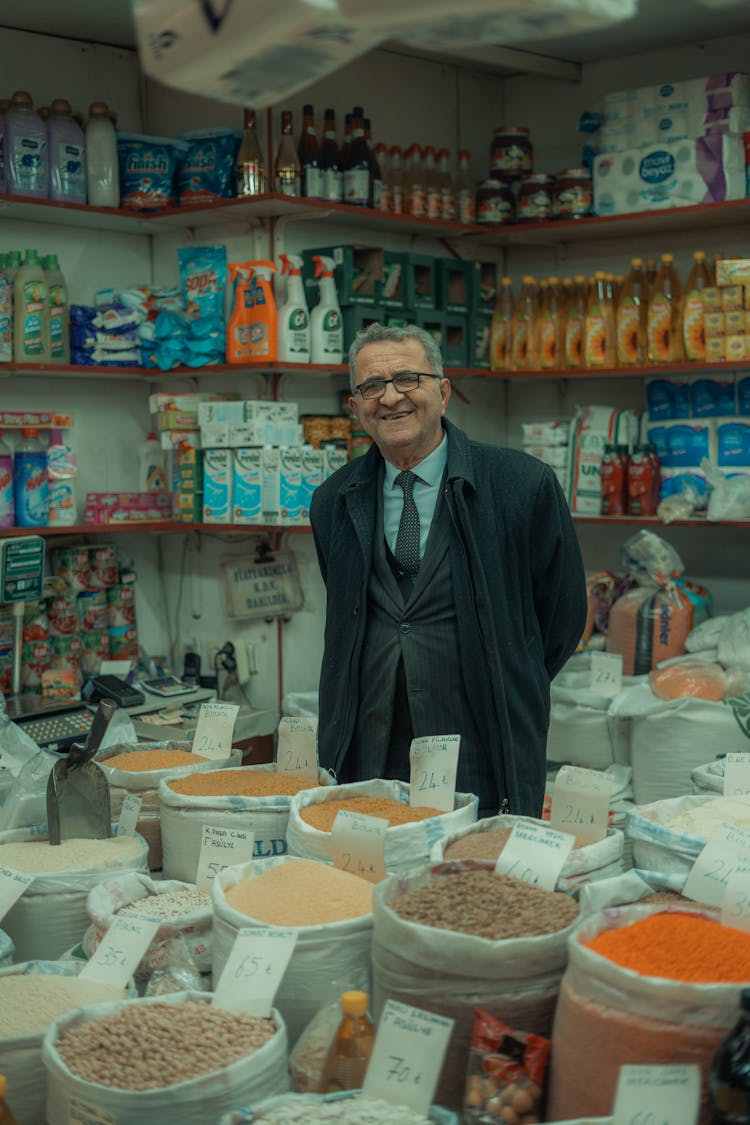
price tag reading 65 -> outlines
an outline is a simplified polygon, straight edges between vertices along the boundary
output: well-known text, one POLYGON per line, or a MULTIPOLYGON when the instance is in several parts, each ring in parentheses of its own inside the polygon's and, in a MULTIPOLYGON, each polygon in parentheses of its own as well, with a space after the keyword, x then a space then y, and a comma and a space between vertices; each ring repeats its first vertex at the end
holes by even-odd
POLYGON ((297 940, 297 931, 276 929, 248 929, 239 931, 215 988, 213 1004, 226 1010, 264 1017, 270 1016, 275 994, 286 970, 297 940))

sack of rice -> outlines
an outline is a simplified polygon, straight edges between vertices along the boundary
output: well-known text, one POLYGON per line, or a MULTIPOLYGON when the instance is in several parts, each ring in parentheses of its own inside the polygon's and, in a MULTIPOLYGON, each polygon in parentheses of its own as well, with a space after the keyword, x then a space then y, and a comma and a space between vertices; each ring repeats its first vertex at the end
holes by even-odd
POLYGON ((164 878, 195 883, 200 853, 203 825, 253 830, 254 838, 254 858, 268 858, 284 855, 287 851, 287 827, 293 795, 309 787, 333 786, 335 782, 327 771, 320 769, 317 784, 295 773, 277 772, 273 764, 218 770, 160 782, 159 790, 164 878))
POLYGON ((289 1094, 267 1099, 250 1108, 239 1109, 221 1119, 219 1125, 321 1125, 458 1125, 457 1115, 438 1106, 431 1106, 427 1117, 407 1107, 388 1102, 366 1098, 358 1091, 345 1091, 327 1095, 305 1094, 289 1094))
POLYGON ((704 794, 676 798, 637 806, 627 815, 626 836, 633 841, 634 867, 671 874, 687 875, 708 840, 719 828, 723 820, 746 830, 750 830, 750 796, 727 797, 704 794))
MULTIPOLYGON (((568 671, 566 667, 550 684, 550 723, 547 740, 547 761, 595 769, 605 769, 614 763, 630 765, 630 718, 612 715, 610 711, 611 697, 591 689, 591 670, 568 671)), ((623 689, 638 682, 638 677, 623 677, 623 689)))
POLYGON ((330 863, 330 833, 337 813, 343 809, 389 820, 390 826, 385 833, 385 867, 389 874, 403 873, 428 862, 433 846, 448 833, 458 831, 474 823, 477 819, 478 799, 474 794, 456 793, 454 811, 444 812, 425 806, 412 807, 409 803, 409 784, 398 781, 377 779, 342 785, 330 790, 313 790, 301 793, 292 799, 287 836, 289 854, 330 863))

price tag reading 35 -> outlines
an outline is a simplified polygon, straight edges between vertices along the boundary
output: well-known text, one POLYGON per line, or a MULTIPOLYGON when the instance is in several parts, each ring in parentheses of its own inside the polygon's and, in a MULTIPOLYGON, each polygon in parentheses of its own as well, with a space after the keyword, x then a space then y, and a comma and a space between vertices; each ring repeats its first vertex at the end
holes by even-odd
POLYGON ((739 860, 735 869, 728 879, 722 906, 721 921, 723 925, 738 928, 750 933, 750 860, 739 860))
POLYGON ((119 986, 124 988, 156 935, 160 925, 159 921, 142 918, 133 913, 116 916, 93 955, 83 968, 79 974, 81 978, 119 986))
POLYGON ((433 735, 413 739, 410 748, 410 806, 430 806, 441 811, 453 811, 455 804, 455 786, 461 735, 433 735))
POLYGON ((284 717, 279 721, 276 763, 277 771, 290 772, 297 772, 317 782, 318 775, 317 738, 318 719, 314 717, 284 717))
POLYGON ((121 807, 116 834, 118 836, 134 836, 141 809, 142 799, 129 793, 124 799, 121 807))
POLYGON ((622 684, 623 659, 620 654, 601 652, 591 652, 590 690, 606 696, 614 696, 620 692, 622 684))
POLYGON ((555 778, 550 817, 550 825, 559 831, 573 834, 590 842, 596 842, 605 838, 607 833, 609 809, 613 782, 612 776, 602 772, 567 765, 561 767, 555 778))
POLYGON ((228 758, 231 754, 233 731, 240 705, 214 702, 209 702, 201 705, 192 745, 192 752, 205 758, 216 759, 228 758))
POLYGON ((495 868, 496 872, 508 875, 550 891, 554 890, 561 870, 575 842, 575 836, 536 824, 516 823, 497 861, 495 868))
POLYGON ((699 1066, 694 1065, 651 1066, 626 1065, 621 1067, 615 1099, 612 1121, 612 1125, 696 1125, 699 1111, 701 1082, 699 1066))
POLYGON ((724 773, 723 796, 750 795, 750 753, 728 753, 724 760, 724 773))
POLYGON ((5 916, 35 878, 34 874, 25 874, 6 866, 0 866, 0 921, 5 916))
POLYGON ((227 867, 247 863, 253 859, 254 835, 253 830, 203 825, 200 851, 196 879, 198 889, 207 890, 218 873, 227 867))
POLYGON ((270 1015, 277 990, 286 970, 297 940, 297 932, 292 930, 253 928, 239 931, 215 989, 212 1004, 227 1010, 265 1018, 270 1015))
POLYGON ((332 828, 330 838, 330 854, 334 866, 359 876, 374 883, 379 882, 386 877, 384 854, 385 835, 390 823, 387 819, 375 817, 344 810, 337 813, 332 828))
POLYGON ((693 864, 682 893, 686 897, 698 902, 717 907, 722 907, 730 880, 740 865, 746 865, 750 860, 750 833, 728 822, 723 822, 704 847, 693 864))
POLYGON ((384 1006, 378 1026, 372 1053, 363 1084, 363 1095, 367 1098, 384 1100, 393 1104, 405 1105, 426 1116, 432 1101, 453 1027, 453 1020, 388 999, 384 1006))

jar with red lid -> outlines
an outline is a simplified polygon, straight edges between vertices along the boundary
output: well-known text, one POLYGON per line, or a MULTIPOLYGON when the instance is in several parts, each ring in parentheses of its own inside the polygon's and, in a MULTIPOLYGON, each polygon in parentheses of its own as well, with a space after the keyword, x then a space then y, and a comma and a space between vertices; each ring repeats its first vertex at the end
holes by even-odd
POLYGON ((517 217, 519 222, 532 222, 545 221, 552 218, 553 208, 553 189, 555 181, 553 176, 542 173, 532 173, 525 175, 521 178, 518 196, 517 217))
POLYGON ((509 183, 499 179, 490 178, 478 184, 476 194, 476 222, 494 225, 500 225, 513 223, 515 215, 515 199, 512 187, 509 183))
POLYGON ((592 203, 592 180, 590 171, 586 168, 572 168, 559 171, 555 177, 553 196, 553 218, 568 219, 577 219, 590 215, 592 203))
POLYGON ((494 129, 490 152, 490 168, 492 177, 499 176, 507 180, 516 180, 533 170, 533 150, 529 128, 522 126, 499 126, 494 129))

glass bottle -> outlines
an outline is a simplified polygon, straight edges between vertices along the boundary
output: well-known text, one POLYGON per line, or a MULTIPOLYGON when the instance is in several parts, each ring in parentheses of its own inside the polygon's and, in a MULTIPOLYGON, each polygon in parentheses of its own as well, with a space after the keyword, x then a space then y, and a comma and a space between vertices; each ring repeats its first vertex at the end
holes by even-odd
POLYGON ((423 150, 423 162, 425 193, 425 216, 431 220, 440 220, 442 212, 442 192, 437 169, 435 148, 431 145, 427 145, 423 150))
POLYGON ((606 273, 598 270, 594 276, 594 284, 586 308, 584 348, 585 367, 590 368, 610 368, 615 366, 616 358, 616 325, 614 304, 609 290, 606 273))
POLYGON ((368 207, 370 198, 370 154, 365 138, 363 110, 361 106, 357 106, 354 110, 352 123, 351 140, 344 163, 344 199, 347 204, 368 207))
POLYGON ((571 286, 567 309, 565 336, 565 366, 570 369, 580 369, 583 365, 583 343, 585 328, 586 294, 586 281, 584 275, 576 275, 571 286))
POLYGON ((674 265, 673 254, 667 253, 662 255, 661 265, 650 294, 648 313, 648 358, 651 363, 670 363, 683 359, 682 336, 680 322, 681 298, 681 286, 674 265))
POLYGON ((458 154, 459 164, 456 188, 458 218, 461 223, 469 225, 476 222, 476 209, 474 179, 472 173, 470 161, 470 152, 466 149, 461 149, 458 154))
POLYGON ((266 191, 265 163, 262 150, 257 136, 254 109, 247 107, 244 111, 244 121, 242 135, 235 162, 235 170, 236 192, 238 197, 258 196, 266 191))
POLYGON ((406 176, 405 199, 405 212, 416 218, 424 218, 426 214, 426 195, 422 157, 422 151, 419 145, 412 143, 406 151, 406 176))
POLYGON ((345 166, 351 145, 351 141, 353 126, 353 114, 350 113, 345 115, 344 131, 342 141, 341 149, 342 171, 345 166))
POLYGON ((441 217, 443 221, 455 222, 457 218, 457 207, 456 192, 450 166, 450 151, 444 147, 438 151, 438 175, 441 193, 441 217))
POLYGON ((617 331, 617 361, 620 366, 642 366, 646 363, 647 352, 648 285, 641 258, 632 258, 630 271, 623 285, 616 311, 617 331))
POLYGON ((297 150, 301 168, 301 177, 302 195, 308 198, 317 199, 324 198, 323 191, 323 178, 320 163, 320 150, 315 128, 313 106, 306 103, 303 107, 302 130, 300 136, 297 150))
POLYGON ((0 1125, 17 1125, 17 1120, 6 1100, 7 1088, 7 1080, 6 1076, 0 1074, 0 1125))
POLYGON ((335 109, 327 108, 324 113, 324 131, 319 160, 322 177, 322 197, 328 201, 341 202, 343 198, 343 175, 342 160, 336 136, 335 109))
POLYGON ((293 138, 292 111, 282 111, 281 118, 281 136, 274 168, 274 188, 277 193, 289 196, 299 196, 301 191, 301 166, 293 138))
POLYGON ((364 135, 369 155, 370 188, 369 195, 369 206, 377 210, 383 210, 381 200, 383 189, 383 171, 378 158, 377 149, 385 149, 383 145, 372 147, 371 122, 369 118, 364 118, 364 135))
POLYGON ((748 1125, 750 1121, 750 988, 742 988, 740 995, 740 1016, 732 1031, 722 1040, 714 1055, 708 1079, 708 1098, 710 1114, 707 1125, 748 1125))
MULTIPOLYGON (((379 201, 378 210, 385 213, 393 213, 392 187, 387 147, 382 141, 375 145, 373 150, 376 163, 381 175, 379 201)), ((373 202, 376 194, 373 190, 373 202)))
POLYGON ((368 995, 361 991, 347 991, 341 995, 342 1018, 323 1065, 320 1093, 328 1093, 361 1088, 369 1062, 375 1040, 375 1029, 367 1013, 368 995))
POLYGON ((510 278, 502 277, 491 322, 489 363, 492 370, 508 370, 510 366, 511 352, 511 339, 513 316, 513 299, 512 282, 510 278))
POLYGON ((704 360, 706 355, 703 290, 713 287, 713 279, 703 251, 696 251, 693 255, 693 264, 686 284, 681 313, 682 344, 686 361, 704 360))
POLYGON ((658 270, 658 266, 655 259, 647 259, 645 270, 646 277, 649 293, 650 293, 657 276, 658 270))
POLYGON ((404 173, 401 146, 393 145, 390 150, 389 159, 389 190, 391 198, 391 209, 394 214, 403 214, 405 209, 404 173))
POLYGON ((531 369, 535 366, 534 343, 534 333, 537 304, 537 283, 533 276, 527 275, 522 278, 522 284, 513 314, 511 337, 511 369, 516 371, 531 369))

